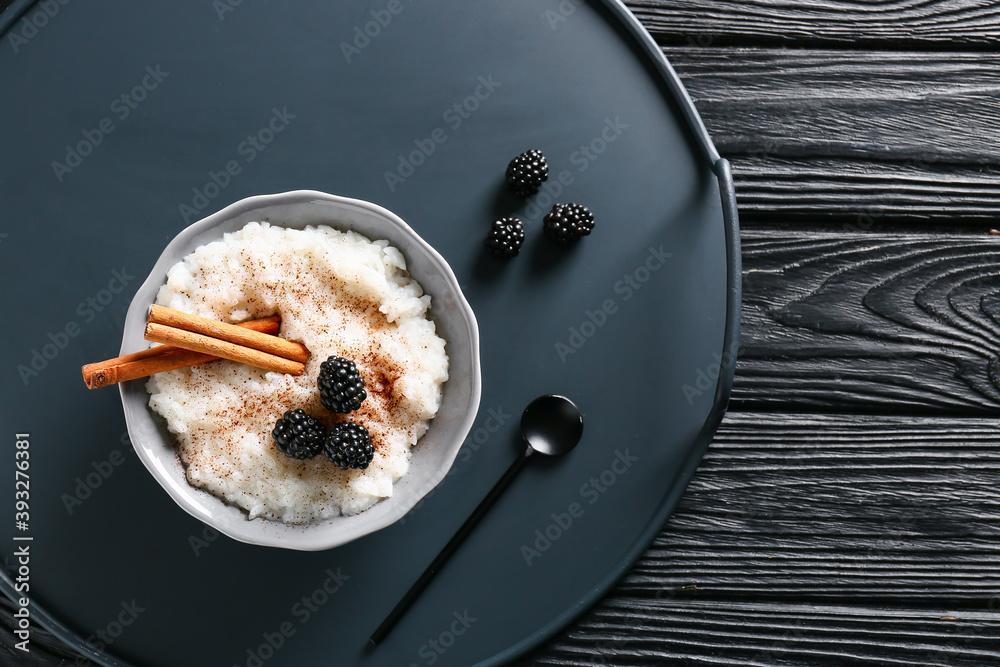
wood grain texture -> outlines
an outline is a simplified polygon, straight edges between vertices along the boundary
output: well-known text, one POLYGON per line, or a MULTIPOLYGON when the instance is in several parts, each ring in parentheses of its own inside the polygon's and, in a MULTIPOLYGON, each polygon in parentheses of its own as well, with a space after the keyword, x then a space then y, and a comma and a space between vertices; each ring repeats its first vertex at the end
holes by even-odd
POLYGON ((998 419, 732 413, 727 417, 668 527, 621 587, 631 592, 692 587, 684 598, 721 600, 811 600, 844 604, 885 605, 989 611, 991 604, 1000 611, 1000 456, 998 419))
POLYGON ((664 532, 609 597, 586 618, 521 665, 802 665, 987 665, 1000 659, 1000 550, 1000 432, 997 419, 730 413, 664 532))
POLYGON ((984 0, 898 0, 875 2, 855 2, 848 0, 813 0, 809 2, 788 2, 777 0, 625 0, 630 9, 661 43, 697 46, 745 44, 814 47, 826 45, 855 48, 919 48, 926 50, 982 48, 1000 44, 1000 5, 984 0))
POLYGON ((846 410, 890 413, 997 414, 1000 399, 1000 237, 987 234, 897 234, 854 232, 814 232, 750 229, 743 232, 744 289, 741 346, 732 405, 741 410, 846 410))
POLYGON ((1000 112, 1000 55, 991 53, 858 52, 854 51, 679 47, 663 49, 691 95, 720 153, 732 162, 741 222, 790 220, 815 224, 817 216, 867 227, 875 221, 955 221, 993 223, 1000 219, 1000 112))
POLYGON ((955 614, 945 610, 901 610, 872 607, 839 607, 834 605, 689 602, 621 597, 609 598, 597 607, 570 632, 538 654, 517 663, 521 667, 544 665, 563 667, 686 667, 690 665, 764 667, 978 667, 995 664, 1000 659, 998 623, 993 614, 955 614))

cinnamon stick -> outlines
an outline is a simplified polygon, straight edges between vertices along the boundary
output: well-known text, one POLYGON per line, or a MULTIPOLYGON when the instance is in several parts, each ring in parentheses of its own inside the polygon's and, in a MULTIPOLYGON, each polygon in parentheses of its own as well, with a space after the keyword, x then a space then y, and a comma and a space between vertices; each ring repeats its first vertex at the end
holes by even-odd
POLYGON ((300 376, 304 371, 304 363, 296 361, 224 340, 201 334, 153 322, 147 322, 145 333, 145 340, 163 343, 243 363, 267 370, 300 376))
POLYGON ((310 356, 308 350, 301 344, 278 337, 264 334, 234 325, 186 313, 154 304, 150 308, 147 322, 154 323, 218 339, 287 359, 302 363, 306 362, 310 356))
MULTIPOLYGON (((85 383, 90 390, 148 376, 153 374, 190 366, 215 360, 220 357, 183 349, 170 345, 159 345, 142 351, 125 355, 104 361, 85 365, 81 369, 85 383)), ((235 326, 256 331, 265 334, 274 334, 279 331, 281 319, 278 315, 241 323, 235 326)))

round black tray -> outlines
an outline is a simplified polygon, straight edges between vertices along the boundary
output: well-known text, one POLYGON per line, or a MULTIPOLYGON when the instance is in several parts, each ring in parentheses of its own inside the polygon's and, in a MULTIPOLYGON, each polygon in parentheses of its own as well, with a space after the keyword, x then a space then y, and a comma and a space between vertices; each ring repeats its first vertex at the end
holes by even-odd
POLYGON ((15 527, 15 446, 0 461, 11 516, 0 533, 1 589, 17 601, 18 549, 29 544, 30 624, 47 628, 104 665, 495 665, 520 655, 558 631, 603 595, 647 547, 673 509, 721 418, 731 386, 739 320, 738 224, 729 165, 718 157, 687 94, 655 44, 619 2, 496 0, 477 2, 272 3, 222 0, 216 2, 15 4, 6 10, 0 74, 7 102, 0 109, 0 167, 2 311, 8 314, 1 413, 7 439, 29 433, 30 521, 26 531, 15 527), (373 201, 399 214, 453 266, 481 325, 484 391, 478 420, 448 478, 407 517, 389 528, 333 551, 305 553, 244 545, 215 534, 174 505, 131 452, 116 390, 87 391, 78 373, 81 364, 117 355, 128 301, 168 241, 187 224, 244 196, 308 188, 373 201), (369 652, 364 641, 518 453, 517 418, 528 401, 543 393, 568 394, 586 414, 585 439, 569 457, 531 464, 383 645, 369 652), (541 236, 541 218, 554 201, 585 203, 598 218, 593 234, 572 248, 556 248, 541 236), (506 162, 529 147, 543 150, 552 171, 545 191, 524 202, 502 186, 506 162), (520 257, 504 263, 484 253, 481 243, 493 218, 522 216, 529 236, 520 257))

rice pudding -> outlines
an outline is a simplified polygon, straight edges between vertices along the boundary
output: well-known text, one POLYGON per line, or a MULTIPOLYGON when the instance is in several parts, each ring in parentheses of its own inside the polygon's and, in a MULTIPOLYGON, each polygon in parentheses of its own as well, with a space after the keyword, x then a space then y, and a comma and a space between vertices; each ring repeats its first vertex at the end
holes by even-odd
POLYGON ((166 284, 157 292, 156 303, 176 310, 233 323, 275 314, 281 315, 281 337, 303 343, 311 353, 302 376, 268 372, 239 363, 221 360, 153 375, 147 384, 150 406, 164 418, 175 435, 188 482, 246 510, 250 519, 259 517, 297 523, 359 513, 392 494, 393 483, 408 471, 410 452, 440 407, 442 386, 449 376, 445 345, 428 316, 430 298, 407 273, 403 254, 383 240, 372 241, 357 233, 318 226, 295 230, 252 221, 241 230, 198 248, 168 271, 166 284), (345 420, 358 422, 369 430, 376 454, 366 470, 341 470, 323 456, 305 460, 290 459, 276 449, 270 430, 285 411, 301 408, 328 427, 345 420), (369 393, 360 409, 348 415, 332 414, 322 406, 316 382, 321 363, 332 355, 354 360, 369 393))

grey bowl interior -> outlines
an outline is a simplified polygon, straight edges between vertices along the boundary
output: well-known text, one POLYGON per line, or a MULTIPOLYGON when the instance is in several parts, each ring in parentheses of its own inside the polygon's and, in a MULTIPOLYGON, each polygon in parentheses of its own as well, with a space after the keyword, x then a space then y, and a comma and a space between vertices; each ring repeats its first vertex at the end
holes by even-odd
POLYGON ((312 191, 295 191, 282 194, 259 196, 241 200, 183 230, 168 245, 132 301, 125 321, 122 355, 149 347, 143 337, 147 311, 171 266, 199 246, 218 239, 254 220, 292 228, 321 224, 356 231, 374 240, 387 239, 404 254, 409 272, 432 298, 431 314, 439 334, 445 339, 449 360, 449 380, 444 384, 441 409, 413 451, 410 470, 394 485, 393 496, 359 515, 338 517, 305 525, 290 525, 262 519, 248 520, 245 512, 188 484, 176 453, 174 437, 167 431, 164 421, 149 408, 145 379, 126 382, 119 386, 129 434, 139 457, 152 475, 184 510, 228 536, 247 543, 305 550, 333 548, 389 525, 404 515, 444 478, 471 428, 478 409, 481 390, 478 329, 475 317, 450 267, 443 258, 398 217, 375 204, 312 191))

